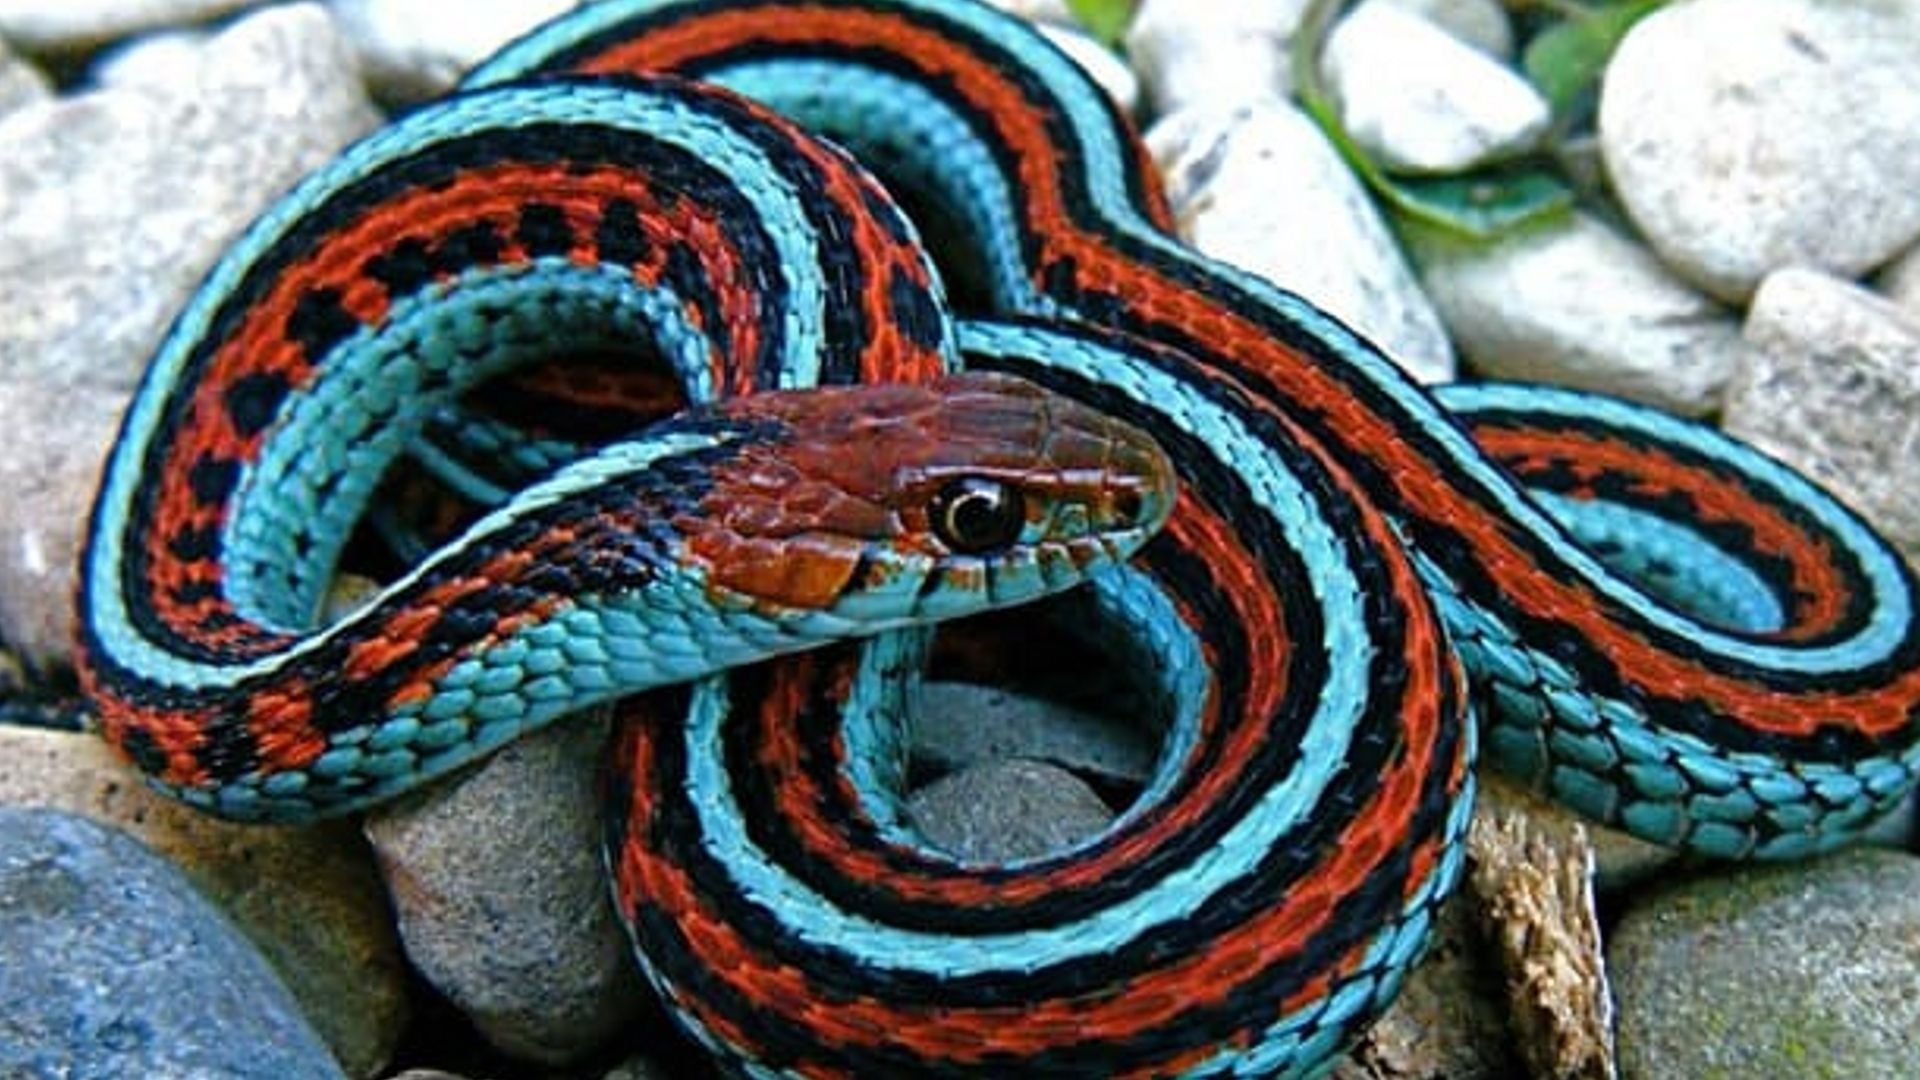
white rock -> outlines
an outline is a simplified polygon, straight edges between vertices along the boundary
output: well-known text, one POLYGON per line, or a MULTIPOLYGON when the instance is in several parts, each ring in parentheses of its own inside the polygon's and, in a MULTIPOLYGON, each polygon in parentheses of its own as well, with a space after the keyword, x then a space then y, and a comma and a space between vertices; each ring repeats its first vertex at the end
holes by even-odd
POLYGON ((1417 172, 1455 172, 1529 149, 1544 135, 1552 115, 1544 99, 1514 71, 1420 17, 1393 5, 1374 3, 1361 6, 1336 26, 1326 45, 1323 62, 1328 91, 1355 141, 1389 169, 1417 172))
POLYGON ((1041 33, 1070 57, 1109 95, 1124 114, 1131 115, 1139 103, 1141 82, 1130 67, 1112 51, 1082 32, 1054 25, 1040 25, 1041 33))
POLYGON ((1267 96, 1291 96, 1294 87, 1289 48, 1308 0, 1265 0, 1256 4, 1238 0, 1142 0, 1127 34, 1128 53, 1146 86, 1154 114, 1161 117, 1190 106, 1227 109, 1267 96))
POLYGON ((70 51, 108 41, 142 30, 201 22, 245 7, 248 0, 0 0, 0 34, 31 51, 70 51))
POLYGON ((1724 417, 1725 429, 1805 472, 1862 513, 1910 558, 1920 557, 1920 500, 1914 499, 1914 478, 1920 475, 1920 324, 1866 289, 1814 270, 1790 268, 1768 275, 1754 295, 1745 331, 1754 353, 1730 390, 1724 417))
POLYGON ((494 0, 488 3, 463 5, 455 17, 444 0, 334 0, 333 9, 361 58, 369 84, 383 99, 413 101, 442 94, 453 86, 471 66, 534 27, 575 7, 579 0, 494 0))
POLYGON ((1809 265, 1849 278, 1876 266, 1920 236, 1920 52, 1920 6, 1907 3, 1826 3, 1813 0, 1699 0, 1662 9, 1640 22, 1621 44, 1605 75, 1598 122, 1610 173, 1623 204, 1663 258, 1690 279, 1725 299, 1742 300, 1768 272, 1786 265, 1809 265))
POLYGON ((1566 222, 1546 225, 1491 244, 1471 245, 1412 233, 1411 249, 1426 288, 1469 366, 1483 375, 1599 390, 1692 415, 1715 409, 1744 352, 1735 318, 1673 276, 1646 250, 1592 217, 1578 213, 1566 222))
POLYGON ((47 98, 52 94, 50 81, 34 65, 11 52, 4 39, 0 39, 0 114, 4 114, 24 105, 47 98))
POLYGON ((0 529, 0 635, 44 663, 65 656, 78 522, 117 412, 174 312, 221 250, 274 197, 379 120, 362 93, 352 56, 319 5, 304 4, 273 8, 243 20, 205 44, 200 67, 171 88, 109 89, 31 104, 0 118, 0 389, 12 403, 40 402, 8 416, 14 474, 61 489, 44 500, 12 499, 0 529))
POLYGON ((1261 275, 1310 299, 1375 341, 1415 377, 1427 383, 1452 379, 1456 365, 1443 328, 1368 196, 1317 127, 1299 110, 1278 98, 1229 110, 1189 109, 1164 119, 1148 133, 1148 145, 1161 169, 1183 236, 1200 251, 1261 275))
POLYGON ((1424 17, 1458 39, 1492 56, 1505 59, 1512 56, 1514 49, 1514 36, 1510 18, 1498 0, 1364 0, 1366 4, 1385 3, 1424 17))

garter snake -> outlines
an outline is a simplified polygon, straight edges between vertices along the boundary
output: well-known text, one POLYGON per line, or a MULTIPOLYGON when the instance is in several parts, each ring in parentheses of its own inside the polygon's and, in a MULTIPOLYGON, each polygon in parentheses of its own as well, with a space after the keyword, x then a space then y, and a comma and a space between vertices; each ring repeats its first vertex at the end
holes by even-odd
MULTIPOLYGON (((1458 871, 1476 737, 1492 759, 1595 819, 1715 857, 1791 857, 1840 844, 1910 788, 1920 755, 1920 642, 1910 570, 1870 529, 1804 479, 1709 430, 1596 396, 1516 386, 1420 389, 1365 340, 1295 296, 1195 254, 1174 239, 1155 178, 1127 122, 1071 63, 1017 20, 960 0, 607 0, 558 19, 481 65, 462 94, 403 118, 289 196, 217 268, 163 346, 108 469, 84 567, 82 670, 107 734, 182 796, 233 816, 294 817, 348 808, 414 784, 612 687, 547 562, 607 505, 563 500, 592 476, 637 477, 716 450, 757 397, 655 428, 640 461, 590 457, 508 502, 346 624, 298 631, 375 476, 455 389, 527 358, 649 340, 696 401, 810 381, 931 380, 958 349, 969 368, 1011 374, 1147 433, 1170 455, 1181 491, 1159 535, 1124 569, 1094 566, 1085 616, 1153 658, 1147 681, 1169 728, 1157 774, 1113 827, 1073 849, 1007 867, 961 864, 919 845, 897 812, 903 678, 925 638, 893 633, 708 680, 641 705, 616 744, 607 838, 616 896, 648 973, 690 1032, 749 1074, 1312 1075, 1391 998, 1458 871), (977 316, 954 321, 906 223, 840 156, 735 100, 640 74, 725 86, 844 146, 905 199, 977 316), (802 339, 821 354, 790 374, 769 342, 802 339), (740 150, 748 129, 786 148, 740 150)), ((867 557, 801 574, 769 545, 706 558, 804 609, 844 580, 873 584, 882 598, 778 623, 829 638, 900 595, 867 557)), ((1169 489, 1140 450, 1136 472, 1030 498, 1072 533, 1099 519, 1132 547, 1169 489)), ((717 621, 705 585, 658 644, 684 678, 749 660, 751 649, 704 651, 717 621)), ((930 570, 915 578, 921 617, 967 613, 985 581, 1055 586, 1035 560, 1019 572, 930 570)), ((736 515, 777 531, 812 526, 833 500, 781 501, 792 485, 758 477, 774 511, 736 515)), ((841 439, 839 458, 885 460, 880 445, 841 439)))

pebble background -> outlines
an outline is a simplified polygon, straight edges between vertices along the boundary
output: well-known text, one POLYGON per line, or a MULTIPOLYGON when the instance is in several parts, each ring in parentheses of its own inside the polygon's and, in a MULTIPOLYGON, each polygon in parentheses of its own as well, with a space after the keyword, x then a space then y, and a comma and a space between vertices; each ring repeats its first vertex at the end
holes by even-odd
MULTIPOLYGON (((1636 25, 1606 67, 1590 134, 1562 131, 1514 58, 1542 5, 1480 0, 1362 0, 1333 31, 1320 70, 1343 124, 1369 156, 1401 175, 1448 175, 1529 154, 1551 156, 1591 194, 1578 211, 1485 244, 1399 229, 1298 104, 1291 49, 1306 0, 1142 0, 1118 52, 1080 33, 1062 0, 1002 4, 1036 20, 1141 121, 1190 243, 1304 293, 1381 342, 1421 381, 1504 376, 1601 389, 1715 421, 1832 486, 1913 556, 1920 548, 1920 115, 1920 4, 1763 0, 1677 0, 1636 25)), ((704 1075, 649 1002, 603 894, 592 777, 605 721, 583 719, 519 744, 476 770, 356 824, 300 829, 237 828, 196 816, 153 796, 90 735, 0 723, 0 1075, 641 1078, 704 1075)), ((274 196, 397 107, 444 92, 470 64, 568 1, 340 0, 265 6, 218 0, 0 0, 0 431, 0 638, 14 657, 0 688, 10 718, 57 694, 71 632, 71 569, 100 460, 149 351, 206 266, 274 196)), ((1475 874, 1401 1001, 1336 1070, 1340 1078, 1508 1077, 1528 1067, 1570 1077, 1909 1076, 1920 1057, 1920 874, 1910 808, 1883 824, 1877 847, 1787 867, 1697 867, 1492 784, 1476 831, 1475 874)), ((938 683, 929 692, 915 766, 935 779, 907 801, 907 818, 932 841, 977 859, 1033 854, 1101 829, 1152 768, 1152 738, 1131 725, 1005 691, 938 683)))

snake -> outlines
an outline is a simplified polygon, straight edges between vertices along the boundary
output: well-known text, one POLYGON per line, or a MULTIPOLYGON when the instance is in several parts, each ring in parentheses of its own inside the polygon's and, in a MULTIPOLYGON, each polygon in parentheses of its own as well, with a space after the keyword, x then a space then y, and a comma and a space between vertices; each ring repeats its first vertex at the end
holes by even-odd
POLYGON ((1075 65, 1021 20, 968 0, 602 0, 564 15, 485 60, 454 95, 406 114, 297 186, 225 254, 159 346, 107 463, 80 569, 78 669, 101 728, 165 792, 238 820, 302 820, 374 806, 591 702, 620 697, 628 714, 609 750, 605 848, 613 895, 645 972, 684 1030, 742 1076, 1317 1076, 1392 1001, 1460 874, 1478 755, 1596 821, 1710 858, 1795 858, 1845 844, 1910 790, 1920 766, 1920 631, 1908 565, 1856 515, 1801 475, 1712 429, 1591 393, 1496 383, 1422 388, 1365 338, 1301 298, 1185 246, 1131 122, 1075 65), (981 865, 930 848, 900 807, 916 673, 944 636, 985 619, 1022 653, 1077 634, 1120 656, 1132 707, 1163 730, 1160 757, 1137 798, 1101 833, 1039 858, 981 865), (501 500, 342 620, 314 626, 327 579, 382 473, 424 446, 469 389, 528 364, 611 353, 671 371, 689 407, 607 441, 501 500), (1033 615, 982 613, 1059 592, 1033 615))

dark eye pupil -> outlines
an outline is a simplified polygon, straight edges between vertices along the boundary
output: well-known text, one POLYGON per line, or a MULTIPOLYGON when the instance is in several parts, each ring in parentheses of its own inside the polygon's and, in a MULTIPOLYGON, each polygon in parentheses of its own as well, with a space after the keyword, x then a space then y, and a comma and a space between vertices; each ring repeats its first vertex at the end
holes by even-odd
POLYGON ((970 477, 950 484, 936 497, 932 515, 935 531, 948 546, 960 552, 974 553, 1007 546, 1017 539, 1024 523, 1024 513, 1018 492, 1000 482, 970 477))

